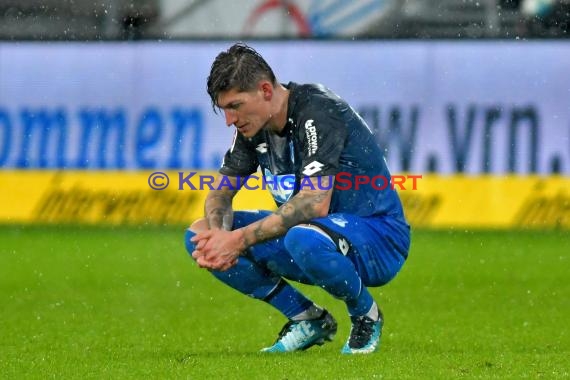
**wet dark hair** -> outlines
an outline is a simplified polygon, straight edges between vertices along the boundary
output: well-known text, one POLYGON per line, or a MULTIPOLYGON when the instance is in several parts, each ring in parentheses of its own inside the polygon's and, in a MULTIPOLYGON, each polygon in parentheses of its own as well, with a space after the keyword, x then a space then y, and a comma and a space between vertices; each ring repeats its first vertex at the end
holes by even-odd
POLYGON ((236 43, 227 50, 219 53, 212 64, 210 74, 207 79, 207 91, 211 99, 212 105, 215 113, 218 106, 217 100, 220 92, 228 91, 234 89, 241 91, 248 91, 254 89, 258 82, 263 79, 268 79, 274 86, 276 83, 276 78, 271 68, 268 64, 258 52, 244 43, 236 43))

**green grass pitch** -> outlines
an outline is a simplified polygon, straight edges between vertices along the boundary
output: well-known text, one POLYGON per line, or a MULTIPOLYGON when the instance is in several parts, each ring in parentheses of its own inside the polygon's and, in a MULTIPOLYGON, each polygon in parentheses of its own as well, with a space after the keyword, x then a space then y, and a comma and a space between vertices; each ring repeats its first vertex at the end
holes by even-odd
POLYGON ((380 352, 366 356, 342 356, 339 352, 349 330, 349 320, 342 303, 318 288, 302 286, 308 295, 335 315, 339 323, 339 332, 334 342, 301 353, 270 355, 257 353, 260 348, 271 343, 286 320, 269 306, 241 295, 219 283, 206 271, 196 267, 183 248, 183 228, 107 228, 2 226, 0 232, 0 377, 8 379, 49 378, 118 378, 259 379, 490 378, 570 378, 570 234, 566 232, 522 232, 414 231, 410 258, 397 278, 386 287, 372 289, 383 310, 386 321, 380 352))

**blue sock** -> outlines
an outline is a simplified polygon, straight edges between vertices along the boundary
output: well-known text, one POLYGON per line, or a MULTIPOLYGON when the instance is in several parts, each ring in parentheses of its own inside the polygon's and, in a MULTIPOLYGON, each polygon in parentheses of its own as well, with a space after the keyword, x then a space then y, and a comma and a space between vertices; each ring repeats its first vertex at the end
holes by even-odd
POLYGON ((281 280, 273 291, 264 298, 263 300, 282 312, 288 319, 290 319, 308 309, 313 303, 312 301, 308 299, 293 287, 285 281, 281 280))
MULTIPOLYGON (((304 311, 310 307, 313 303, 280 277, 254 262, 250 258, 241 256, 236 265, 228 270, 223 272, 217 271, 211 271, 212 274, 221 281, 242 293, 254 298, 262 300, 270 304, 282 313, 289 319, 304 311)), ((196 234, 191 231, 186 229, 185 238, 185 247, 189 254, 193 252, 195 248, 194 244, 189 239, 196 234)))
POLYGON ((360 316, 365 315, 369 311, 372 306, 374 302, 373 298, 366 287, 362 285, 362 289, 359 295, 355 299, 346 300, 347 307, 350 315, 353 316, 360 316))
POLYGON ((285 245, 290 254, 298 265, 311 280, 313 284, 323 288, 332 295, 345 301, 350 315, 357 316, 366 314, 370 309, 374 300, 364 285, 351 260, 339 252, 330 238, 313 229, 301 226, 290 228, 285 238, 285 245))

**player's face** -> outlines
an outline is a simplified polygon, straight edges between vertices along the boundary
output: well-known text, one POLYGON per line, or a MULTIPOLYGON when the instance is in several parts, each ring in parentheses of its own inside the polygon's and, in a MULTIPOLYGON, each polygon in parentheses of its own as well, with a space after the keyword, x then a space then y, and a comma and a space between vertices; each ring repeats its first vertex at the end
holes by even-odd
POLYGON ((240 92, 234 89, 219 94, 218 101, 219 108, 223 110, 225 117, 227 126, 234 125, 240 133, 246 137, 252 137, 265 127, 271 116, 269 110, 270 102, 266 93, 265 95, 263 86, 260 86, 256 89, 245 92, 240 92))

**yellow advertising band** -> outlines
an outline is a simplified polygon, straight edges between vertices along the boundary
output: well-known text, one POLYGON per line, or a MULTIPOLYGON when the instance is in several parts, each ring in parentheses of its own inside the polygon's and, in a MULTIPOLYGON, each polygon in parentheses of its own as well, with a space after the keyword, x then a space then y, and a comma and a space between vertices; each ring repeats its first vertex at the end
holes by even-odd
MULTIPOLYGON (((66 171, 0 171, 0 223, 60 223, 128 225, 154 224, 186 225, 203 215, 203 202, 209 189, 200 180, 215 176, 216 172, 199 172, 191 178, 187 178, 187 184, 194 184, 195 190, 186 186, 179 191, 176 181, 180 172, 164 172, 164 177, 151 179, 152 172, 66 171), (154 190, 151 186, 164 185, 167 177, 173 181, 164 190, 154 190)), ((417 183, 417 189, 399 190, 408 220, 413 227, 445 228, 549 228, 570 229, 570 177, 506 176, 450 176, 424 175, 417 183)), ((235 209, 276 209, 268 190, 258 186, 255 190, 244 190, 239 192, 234 202, 235 209)))

